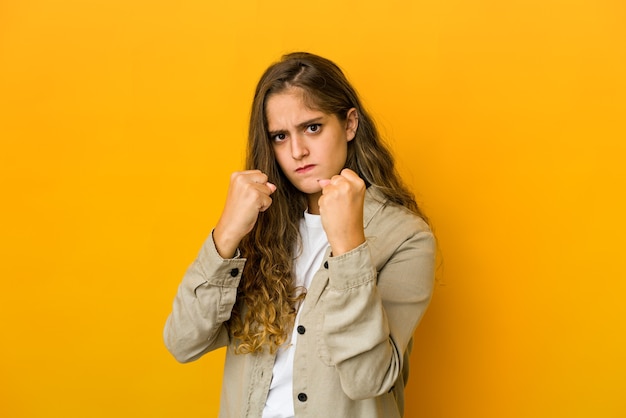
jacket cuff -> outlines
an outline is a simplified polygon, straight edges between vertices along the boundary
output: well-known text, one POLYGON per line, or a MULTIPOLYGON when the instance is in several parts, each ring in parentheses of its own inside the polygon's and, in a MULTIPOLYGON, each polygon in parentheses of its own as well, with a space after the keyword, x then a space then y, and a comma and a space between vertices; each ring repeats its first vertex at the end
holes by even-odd
POLYGON ((213 238, 213 231, 203 245, 195 262, 199 267, 206 282, 212 285, 227 287, 237 287, 241 278, 246 259, 240 257, 240 252, 238 248, 234 257, 229 259, 225 259, 220 256, 216 248, 213 238))
POLYGON ((334 290, 345 290, 368 283, 376 279, 376 270, 372 263, 370 248, 367 241, 359 246, 348 252, 336 257, 328 257, 329 281, 330 288, 334 290))

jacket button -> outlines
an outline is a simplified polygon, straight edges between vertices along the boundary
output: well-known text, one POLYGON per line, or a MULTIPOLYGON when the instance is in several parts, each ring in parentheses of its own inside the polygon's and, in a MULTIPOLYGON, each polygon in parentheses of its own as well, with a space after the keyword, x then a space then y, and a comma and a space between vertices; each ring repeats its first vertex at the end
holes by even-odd
POLYGON ((324 264, 324 268, 327 269, 329 268, 328 263, 328 262, 327 260, 324 264))
POLYGON ((306 330, 304 326, 300 325, 297 328, 297 332, 302 335, 303 334, 304 334, 306 330))
POLYGON ((299 401, 304 402, 306 402, 308 398, 306 394, 304 393, 299 393, 297 396, 299 401))
POLYGON ((230 275, 233 277, 238 277, 236 276, 240 273, 239 272, 238 268, 234 268, 230 271, 230 275))

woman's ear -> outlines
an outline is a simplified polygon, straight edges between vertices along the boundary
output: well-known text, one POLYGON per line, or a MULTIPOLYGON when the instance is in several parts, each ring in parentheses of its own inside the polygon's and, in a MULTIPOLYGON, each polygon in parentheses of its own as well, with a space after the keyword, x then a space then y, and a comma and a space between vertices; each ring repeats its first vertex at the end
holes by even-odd
POLYGON ((358 113, 356 108, 351 108, 348 112, 346 116, 346 132, 347 140, 350 141, 355 137, 358 126, 358 113))

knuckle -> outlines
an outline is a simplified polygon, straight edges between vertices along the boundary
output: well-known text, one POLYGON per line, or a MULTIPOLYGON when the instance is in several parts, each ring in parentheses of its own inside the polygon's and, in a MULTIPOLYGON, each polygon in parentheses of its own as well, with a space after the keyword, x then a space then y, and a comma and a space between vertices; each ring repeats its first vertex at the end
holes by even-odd
POLYGON ((345 192, 349 192, 351 189, 351 185, 350 183, 346 181, 341 181, 343 182, 339 182, 338 185, 337 185, 340 190, 345 193, 345 192))
POLYGON ((244 172, 235 172, 231 177, 231 181, 232 181, 237 184, 244 184, 249 183, 249 174, 244 172))

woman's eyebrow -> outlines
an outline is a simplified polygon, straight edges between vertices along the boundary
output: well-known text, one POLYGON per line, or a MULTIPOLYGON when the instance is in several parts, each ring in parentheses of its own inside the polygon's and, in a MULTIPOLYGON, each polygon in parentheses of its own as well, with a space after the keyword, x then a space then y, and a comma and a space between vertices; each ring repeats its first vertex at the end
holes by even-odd
POLYGON ((285 134, 288 132, 284 130, 276 130, 274 131, 268 131, 268 135, 269 137, 273 137, 280 134, 285 134))
MULTIPOLYGON (((319 116, 302 122, 295 126, 299 129, 301 129, 305 128, 310 125, 322 122, 324 118, 323 116, 319 116)), ((275 135, 288 133, 288 131, 286 130, 280 129, 278 130, 268 131, 268 135, 271 137, 275 136, 275 135)))
POLYGON ((301 129, 313 124, 319 123, 325 118, 322 116, 320 116, 309 120, 307 120, 297 125, 297 127, 301 129))

